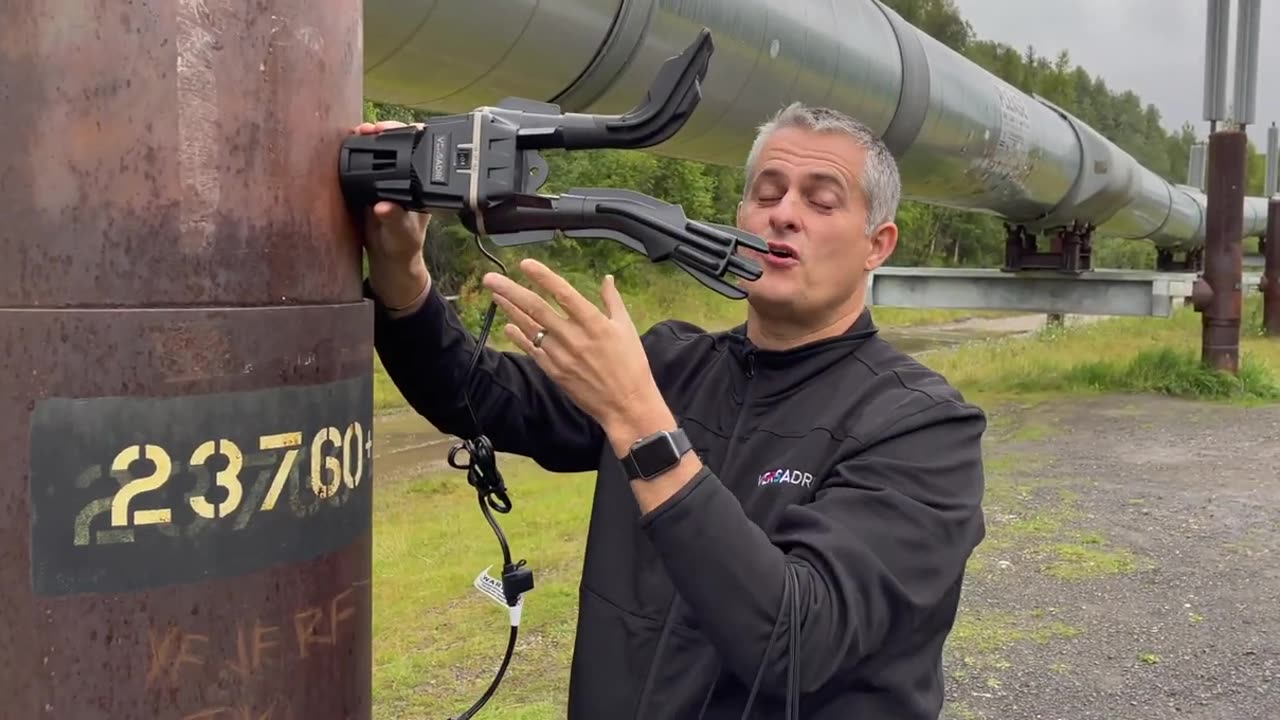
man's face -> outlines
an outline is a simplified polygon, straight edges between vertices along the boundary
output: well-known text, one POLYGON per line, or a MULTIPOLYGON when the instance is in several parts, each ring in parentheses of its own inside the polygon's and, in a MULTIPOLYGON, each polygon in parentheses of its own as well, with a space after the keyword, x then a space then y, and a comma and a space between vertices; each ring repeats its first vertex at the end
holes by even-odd
POLYGON ((741 283, 753 308, 765 317, 805 323, 829 321, 862 305, 865 274, 881 265, 896 246, 897 229, 891 222, 882 226, 869 238, 866 232, 867 210, 860 182, 866 151, 853 139, 838 133, 820 133, 798 128, 784 128, 773 133, 762 149, 746 197, 738 211, 738 226, 763 238, 774 247, 785 247, 793 257, 762 256, 754 251, 743 251, 762 265, 763 273, 759 280, 741 283))

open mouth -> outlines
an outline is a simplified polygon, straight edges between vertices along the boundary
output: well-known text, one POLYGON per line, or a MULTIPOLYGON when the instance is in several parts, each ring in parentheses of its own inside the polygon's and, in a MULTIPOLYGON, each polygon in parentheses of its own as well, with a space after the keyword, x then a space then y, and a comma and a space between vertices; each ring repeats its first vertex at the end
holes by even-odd
POLYGON ((799 261, 794 249, 784 244, 769 242, 767 253, 757 255, 762 266, 778 269, 784 269, 799 265, 799 261))
POLYGON ((794 262, 798 260, 795 249, 791 245, 782 242, 768 241, 767 244, 769 252, 766 259, 774 262, 775 264, 780 262, 786 263, 794 262))

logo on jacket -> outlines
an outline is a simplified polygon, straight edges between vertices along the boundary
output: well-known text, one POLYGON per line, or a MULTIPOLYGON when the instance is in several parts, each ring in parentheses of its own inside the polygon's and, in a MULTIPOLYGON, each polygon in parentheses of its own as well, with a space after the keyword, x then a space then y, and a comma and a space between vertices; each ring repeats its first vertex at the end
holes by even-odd
POLYGON ((813 474, 796 469, 782 468, 767 470, 759 476, 758 482, 759 486, 785 483, 807 487, 811 485, 813 478, 813 474))

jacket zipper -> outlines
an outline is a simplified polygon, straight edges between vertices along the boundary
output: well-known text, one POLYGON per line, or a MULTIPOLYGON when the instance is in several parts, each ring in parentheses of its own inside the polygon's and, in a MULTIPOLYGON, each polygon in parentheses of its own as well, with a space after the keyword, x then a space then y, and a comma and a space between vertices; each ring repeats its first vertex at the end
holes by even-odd
MULTIPOLYGON (((661 628, 658 642, 647 673, 646 681, 637 706, 636 719, 640 718, 641 712, 647 708, 656 670, 672 624, 678 599, 678 594, 673 588, 673 595, 661 628)), ((744 394, 742 406, 729 439, 729 444, 722 462, 722 467, 729 468, 729 463, 742 423, 743 416, 747 414, 751 396, 751 380, 754 376, 755 366, 755 350, 748 350, 746 356, 747 368, 745 373, 748 380, 744 394)), ((703 703, 709 702, 709 696, 703 703)), ((715 677, 712 681, 714 687, 715 677)))
POLYGON ((721 466, 727 470, 731 467, 730 462, 735 447, 738 442, 738 436, 741 430, 743 419, 748 413, 752 398, 752 385, 751 381, 754 377, 755 371, 755 350, 748 350, 746 356, 747 367, 746 372, 747 382, 745 388, 742 406, 730 436, 730 442, 721 466))

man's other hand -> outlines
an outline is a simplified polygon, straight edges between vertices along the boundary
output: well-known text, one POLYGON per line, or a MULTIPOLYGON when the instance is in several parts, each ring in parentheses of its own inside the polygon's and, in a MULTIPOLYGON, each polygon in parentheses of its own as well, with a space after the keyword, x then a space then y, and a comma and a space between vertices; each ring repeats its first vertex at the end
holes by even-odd
MULTIPOLYGON (((431 281, 423 254, 426 231, 431 217, 429 213, 409 212, 392 202, 381 201, 366 211, 365 222, 364 243, 369 259, 369 272, 372 289, 384 305, 394 310, 411 310, 424 298, 431 281)), ((363 123, 352 130, 354 134, 375 134, 388 129, 407 126, 404 122, 384 121, 377 123, 363 123)))

